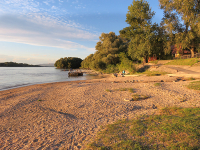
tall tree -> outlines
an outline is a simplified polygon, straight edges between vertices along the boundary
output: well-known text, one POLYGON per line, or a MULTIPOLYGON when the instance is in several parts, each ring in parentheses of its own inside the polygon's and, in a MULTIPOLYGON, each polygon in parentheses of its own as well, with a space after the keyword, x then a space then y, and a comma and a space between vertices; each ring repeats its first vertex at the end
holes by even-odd
POLYGON ((154 14, 151 10, 148 3, 144 0, 133 0, 133 2, 128 8, 128 12, 126 16, 126 21, 129 25, 129 27, 127 27, 122 30, 120 30, 120 34, 121 36, 126 38, 130 41, 129 44, 128 49, 128 53, 132 59, 140 59, 138 60, 144 59, 153 54, 153 47, 154 47, 152 43, 153 43, 154 38, 151 38, 156 35, 155 28, 156 24, 153 28, 153 25, 151 24, 151 20, 154 14))
POLYGON ((115 65, 120 62, 119 53, 124 52, 126 53, 127 49, 127 41, 123 38, 119 36, 115 35, 114 31, 109 33, 102 33, 100 37, 99 38, 99 42, 97 42, 96 47, 95 45, 96 51, 95 53, 90 55, 83 60, 82 64, 81 64, 83 68, 89 68, 97 70, 101 69, 105 69, 108 65, 115 65))
POLYGON ((168 46, 166 46, 166 50, 170 51, 171 49, 169 45, 173 44, 182 49, 190 49, 192 57, 194 56, 194 49, 199 50, 200 48, 199 41, 200 43, 200 29, 199 31, 200 23, 199 25, 200 17, 199 15, 200 11, 200 0, 159 0, 161 9, 163 9, 165 15, 162 22, 168 34, 169 38, 168 43, 167 41, 168 46))

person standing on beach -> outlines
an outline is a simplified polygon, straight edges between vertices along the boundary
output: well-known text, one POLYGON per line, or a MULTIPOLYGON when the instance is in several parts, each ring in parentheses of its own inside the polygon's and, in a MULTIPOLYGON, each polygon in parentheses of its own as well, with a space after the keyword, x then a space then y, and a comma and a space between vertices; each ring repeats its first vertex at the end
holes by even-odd
POLYGON ((122 74, 125 75, 125 70, 124 71, 123 69, 122 74))

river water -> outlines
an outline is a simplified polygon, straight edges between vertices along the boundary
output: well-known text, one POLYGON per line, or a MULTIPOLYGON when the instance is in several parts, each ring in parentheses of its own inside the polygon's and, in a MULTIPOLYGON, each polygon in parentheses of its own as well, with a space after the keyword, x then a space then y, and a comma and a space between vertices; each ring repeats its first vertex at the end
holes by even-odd
POLYGON ((68 71, 62 71, 61 69, 57 69, 54 67, 0 67, 0 91, 15 88, 30 85, 45 83, 56 82, 68 81, 85 80, 96 78, 95 76, 91 76, 84 74, 83 76, 73 77, 68 77, 68 71))

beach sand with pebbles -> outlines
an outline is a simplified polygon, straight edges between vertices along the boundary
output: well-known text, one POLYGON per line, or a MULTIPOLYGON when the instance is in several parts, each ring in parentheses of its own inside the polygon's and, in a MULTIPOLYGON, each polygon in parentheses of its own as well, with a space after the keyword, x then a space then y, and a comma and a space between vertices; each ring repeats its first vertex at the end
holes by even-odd
POLYGON ((143 114, 150 115, 155 113, 160 109, 164 107, 170 107, 174 106, 181 107, 200 107, 200 92, 186 88, 186 86, 192 81, 184 81, 180 78, 165 75, 153 77, 141 76, 110 77, 99 79, 56 83, 52 83, 28 86, 4 91, 0 91, 0 149, 23 149, 27 150, 36 149, 84 149, 88 142, 94 139, 101 126, 112 123, 120 119, 131 119, 143 114), (133 94, 128 91, 124 91, 116 90, 123 88, 133 88, 136 94, 148 96, 149 98, 137 101, 124 101, 127 100, 131 100, 133 94), (160 82, 161 86, 154 86, 155 82, 160 82))

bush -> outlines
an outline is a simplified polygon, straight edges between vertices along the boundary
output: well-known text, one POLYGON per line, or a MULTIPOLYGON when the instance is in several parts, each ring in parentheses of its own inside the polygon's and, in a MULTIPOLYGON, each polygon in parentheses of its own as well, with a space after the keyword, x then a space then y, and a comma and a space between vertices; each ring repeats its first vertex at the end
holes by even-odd
POLYGON ((103 72, 108 73, 118 73, 119 71, 119 69, 114 65, 108 65, 105 71, 103 72))
POLYGON ((132 74, 136 72, 136 68, 134 62, 133 64, 133 60, 132 62, 129 58, 128 59, 125 53, 120 53, 120 57, 121 63, 117 65, 117 66, 119 70, 119 71, 128 70, 130 74, 132 74))

